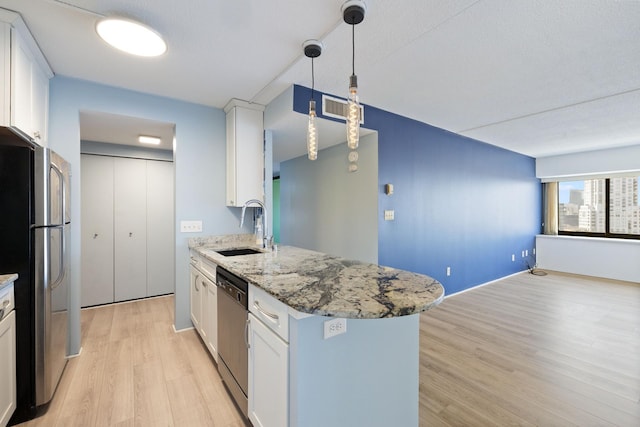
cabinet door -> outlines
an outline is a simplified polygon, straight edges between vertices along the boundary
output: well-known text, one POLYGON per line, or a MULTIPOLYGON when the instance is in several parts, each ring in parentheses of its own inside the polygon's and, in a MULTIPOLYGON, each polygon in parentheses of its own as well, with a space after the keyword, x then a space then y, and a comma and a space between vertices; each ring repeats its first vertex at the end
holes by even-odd
POLYGON ((32 86, 31 90, 32 96, 32 124, 33 139, 40 145, 46 145, 47 137, 49 98, 49 78, 46 73, 41 70, 33 63, 32 70, 32 86))
POLYGON ((0 426, 6 426, 16 407, 16 357, 15 353, 16 349, 15 315, 15 311, 13 311, 0 322, 0 419, 0 426))
POLYGON ((0 22, 0 125, 5 126, 10 126, 11 120, 10 110, 11 92, 10 84, 11 86, 11 50, 10 46, 11 34, 11 27, 8 23, 0 22))
POLYGON ((200 286, 201 278, 201 274, 195 267, 191 266, 190 269, 190 316, 195 329, 199 332, 200 328, 201 318, 201 284, 200 286))
POLYGON ((11 35, 13 39, 11 53, 11 85, 12 89, 11 94, 11 124, 30 137, 33 137, 31 110, 32 104, 32 94, 31 90, 32 86, 32 73, 31 69, 34 61, 26 43, 24 39, 17 30, 13 29, 11 35))
POLYGON ((114 280, 114 239, 113 235, 114 217, 113 207, 114 199, 114 159, 110 157, 87 155, 81 155, 81 215, 82 219, 81 232, 81 303, 83 307, 114 302, 113 286, 114 280))
POLYGON ((146 264, 147 244, 146 219, 146 161, 137 159, 114 158, 114 243, 115 247, 114 266, 114 287, 115 301, 121 301, 145 297, 147 293, 146 264))
POLYGON ((175 274, 174 265, 175 261, 174 254, 174 193, 173 162, 147 161, 147 231, 147 295, 150 296, 166 294, 174 292, 175 274))
POLYGON ((199 326, 198 331, 205 345, 208 339, 207 334, 208 315, 206 301, 207 303, 208 291, 208 286, 210 282, 203 274, 200 274, 198 282, 199 290, 199 299, 200 313, 199 326))
POLYGON ((249 419, 255 427, 280 427, 288 425, 288 345, 250 313, 250 334, 248 396, 249 414, 249 419))
POLYGON ((204 278, 207 290, 205 307, 203 315, 205 323, 205 327, 204 327, 206 336, 205 341, 206 346, 216 362, 218 361, 217 352, 217 286, 205 276, 204 278))
POLYGON ((264 200, 264 120, 262 111, 240 107, 235 107, 228 111, 226 118, 227 134, 227 206, 241 206, 250 199, 264 200))

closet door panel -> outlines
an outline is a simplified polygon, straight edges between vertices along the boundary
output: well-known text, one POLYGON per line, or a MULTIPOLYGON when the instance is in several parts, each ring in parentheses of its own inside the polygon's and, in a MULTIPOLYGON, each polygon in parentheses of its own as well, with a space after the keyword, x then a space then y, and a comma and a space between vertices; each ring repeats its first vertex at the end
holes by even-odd
POLYGON ((147 161, 147 295, 150 296, 166 294, 174 292, 175 274, 174 265, 175 261, 174 252, 175 245, 174 240, 174 180, 173 163, 158 161, 147 161))
POLYGON ((139 298, 147 296, 147 282, 146 278, 147 268, 146 262, 147 242, 146 207, 146 161, 137 159, 117 158, 114 161, 114 185, 115 189, 114 204, 114 229, 115 243, 114 260, 115 270, 114 285, 115 301, 121 301, 139 298))
POLYGON ((83 307, 114 302, 113 282, 114 278, 114 238, 113 234, 114 218, 114 187, 113 183, 114 175, 114 165, 113 158, 93 155, 81 155, 81 162, 81 243, 82 247, 81 262, 81 303, 83 307))

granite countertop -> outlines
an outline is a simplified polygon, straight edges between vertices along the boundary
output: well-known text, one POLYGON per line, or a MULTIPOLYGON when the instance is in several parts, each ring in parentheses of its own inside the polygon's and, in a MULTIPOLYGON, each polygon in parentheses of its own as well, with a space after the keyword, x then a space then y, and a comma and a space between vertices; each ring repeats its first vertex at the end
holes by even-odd
POLYGON ((218 254, 216 250, 256 247, 252 234, 193 239, 189 243, 190 248, 216 264, 225 268, 264 290, 296 311, 314 315, 365 319, 384 318, 415 314, 429 309, 440 303, 445 295, 441 284, 429 276, 363 262, 346 259, 322 253, 289 246, 281 246, 274 252, 228 257, 218 254))
POLYGON ((14 273, 15 274, 8 274, 0 275, 0 289, 4 288, 6 286, 10 283, 14 282, 18 277, 18 275, 14 273))

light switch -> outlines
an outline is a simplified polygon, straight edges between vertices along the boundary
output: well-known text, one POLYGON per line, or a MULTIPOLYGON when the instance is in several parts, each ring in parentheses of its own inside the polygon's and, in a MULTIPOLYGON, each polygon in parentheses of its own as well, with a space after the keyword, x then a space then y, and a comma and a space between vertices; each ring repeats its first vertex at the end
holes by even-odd
POLYGON ((384 213, 384 220, 387 221, 393 221, 394 219, 394 210, 385 210, 384 213))

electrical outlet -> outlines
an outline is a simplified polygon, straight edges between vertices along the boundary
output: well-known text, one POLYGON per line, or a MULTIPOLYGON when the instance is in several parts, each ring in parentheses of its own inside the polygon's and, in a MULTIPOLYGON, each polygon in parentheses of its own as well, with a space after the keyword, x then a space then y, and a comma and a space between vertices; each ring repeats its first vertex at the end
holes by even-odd
POLYGON ((384 213, 384 220, 387 221, 393 221, 394 219, 394 210, 385 210, 384 213))
POLYGON ((534 247, 532 250, 532 254, 535 255, 536 254, 536 250, 534 247))
POLYGON ((525 256, 528 256, 528 250, 525 250, 525 256))
POLYGON ((522 254, 522 258, 526 257, 525 256, 525 252, 523 249, 522 254))
POLYGON ((451 268, 448 266, 446 269, 446 276, 450 276, 451 274, 451 268))
POLYGON ((347 328, 347 324, 346 319, 342 318, 335 318, 335 319, 324 321, 324 340, 340 334, 346 333, 347 328))
POLYGON ((513 263, 515 260, 515 254, 512 254, 511 259, 513 263))
POLYGON ((180 232, 187 233, 203 232, 202 231, 202 221, 198 220, 194 221, 181 221, 180 224, 180 232))

